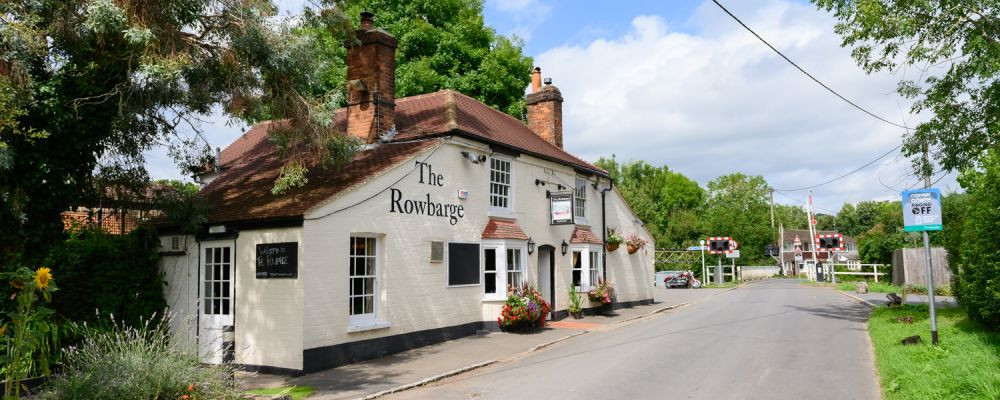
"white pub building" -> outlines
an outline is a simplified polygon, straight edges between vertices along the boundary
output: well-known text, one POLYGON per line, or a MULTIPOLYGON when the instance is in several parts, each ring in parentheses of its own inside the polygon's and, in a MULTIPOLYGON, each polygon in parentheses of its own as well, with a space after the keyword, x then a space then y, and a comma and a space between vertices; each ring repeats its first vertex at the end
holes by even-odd
POLYGON ((607 227, 653 239, 613 186, 605 171, 562 150, 562 97, 556 86, 542 85, 539 68, 532 73, 532 92, 527 95, 527 124, 451 89, 399 99, 394 97, 395 38, 372 25, 371 14, 362 14, 357 44, 348 48, 349 104, 336 114, 336 130, 364 139, 366 146, 352 160, 335 169, 310 168, 307 185, 274 196, 270 190, 283 162, 267 135, 272 121, 254 126, 220 153, 217 172, 207 176, 199 197, 210 205, 208 226, 199 234, 187 235, 162 227, 162 264, 173 329, 193 342, 205 362, 222 362, 223 338, 234 343, 234 362, 250 370, 293 375, 320 370, 473 334, 480 329, 495 330, 508 285, 530 283, 553 304, 553 319, 566 317, 570 287, 581 293, 586 308, 597 309, 584 294, 602 277, 614 284, 618 308, 651 303, 654 262, 651 247, 629 254, 624 248, 606 253, 602 238, 607 227))

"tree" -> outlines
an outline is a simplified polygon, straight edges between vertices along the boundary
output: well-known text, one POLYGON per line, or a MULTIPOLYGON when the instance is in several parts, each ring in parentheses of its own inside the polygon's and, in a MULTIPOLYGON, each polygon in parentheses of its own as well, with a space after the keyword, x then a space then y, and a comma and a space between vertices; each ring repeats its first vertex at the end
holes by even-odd
POLYGON ((779 204, 775 204, 775 220, 776 226, 780 224, 782 226, 786 229, 807 229, 807 217, 804 209, 802 206, 798 206, 779 204))
MULTIPOLYGON (((41 1, 17 0, 0 3, 0 152, 0 226, 0 262, 30 262, 44 256, 46 247, 62 237, 61 211, 106 195, 109 188, 141 191, 148 180, 142 152, 166 142, 181 165, 195 169, 207 166, 209 151, 202 138, 179 136, 178 128, 219 107, 230 116, 251 122, 274 118, 289 121, 270 132, 289 160, 277 185, 301 184, 308 165, 335 164, 354 153, 356 140, 330 131, 331 112, 336 106, 329 96, 312 96, 324 60, 316 56, 317 42, 293 35, 291 21, 273 18, 277 8, 268 0, 201 0, 138 2, 115 0, 81 0, 41 1)), ((294 24, 324 31, 343 41, 353 32, 334 1, 323 1, 319 10, 308 9, 294 24)))
POLYGON ((613 155, 610 159, 601 158, 595 164, 608 172, 618 189, 640 219, 644 221, 654 236, 658 245, 665 247, 678 247, 697 239, 701 229, 697 211, 704 202, 704 190, 694 181, 677 172, 670 171, 666 166, 655 167, 643 161, 634 161, 619 163, 613 155))
POLYGON ((706 201, 703 214, 703 220, 707 235, 718 236, 730 236, 740 244, 741 259, 749 262, 766 260, 763 251, 764 246, 774 242, 775 232, 770 228, 769 186, 762 176, 747 176, 739 172, 719 177, 708 183, 706 201))
POLYGON ((997 241, 997 228, 1000 224, 1000 216, 997 212, 1000 207, 1000 152, 993 148, 983 160, 983 169, 978 171, 969 171, 961 175, 959 179, 968 194, 965 219, 960 225, 963 228, 959 251, 952 255, 952 260, 958 262, 954 268, 958 273, 955 277, 955 292, 959 300, 967 310, 971 318, 985 323, 995 330, 1000 330, 1000 269, 1000 245, 997 241))
MULTIPOLYGON (((484 24, 482 0, 352 0, 345 4, 345 13, 352 16, 366 10, 375 12, 375 25, 395 36, 398 44, 396 55, 396 96, 401 97, 427 93, 443 89, 454 89, 517 118, 521 118, 525 109, 524 90, 529 83, 533 59, 522 54, 523 41, 515 37, 503 37, 484 24)), ((324 92, 344 92, 343 78, 346 74, 344 43, 328 39, 330 34, 320 29, 308 29, 301 32, 323 43, 321 57, 329 61, 323 82, 317 89, 324 92)))
MULTIPOLYGON (((931 119, 917 126, 915 131, 907 136, 903 150, 909 157, 929 150, 945 170, 959 170, 974 166, 985 150, 1000 145, 1000 65, 996 61, 1000 56, 1000 0, 913 1, 907 0, 812 0, 818 7, 832 12, 839 19, 835 31, 843 37, 843 46, 852 46, 854 59, 868 72, 914 67, 919 71, 906 74, 919 80, 905 79, 899 83, 898 92, 902 95, 916 100, 912 107, 913 114, 930 111, 931 119)), ((916 156, 915 163, 922 175, 929 175, 933 172, 931 164, 916 156)))

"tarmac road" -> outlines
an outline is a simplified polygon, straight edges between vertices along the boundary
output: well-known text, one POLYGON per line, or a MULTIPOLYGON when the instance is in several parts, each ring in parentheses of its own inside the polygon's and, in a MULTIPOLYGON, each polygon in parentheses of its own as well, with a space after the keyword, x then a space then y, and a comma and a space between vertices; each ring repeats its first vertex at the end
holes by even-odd
POLYGON ((880 395, 865 323, 870 309, 828 289, 804 287, 795 280, 767 280, 713 296, 691 306, 641 320, 591 332, 554 345, 546 350, 445 380, 432 385, 395 394, 390 399, 807 399, 878 399, 880 395))

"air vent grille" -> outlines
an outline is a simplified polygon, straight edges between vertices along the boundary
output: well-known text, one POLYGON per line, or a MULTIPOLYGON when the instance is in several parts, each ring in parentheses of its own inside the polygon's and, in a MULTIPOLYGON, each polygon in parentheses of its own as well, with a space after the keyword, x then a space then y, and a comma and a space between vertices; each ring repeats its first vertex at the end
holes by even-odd
POLYGON ((440 241, 431 241, 431 254, 430 261, 434 263, 439 263, 443 262, 444 254, 444 242, 440 241))

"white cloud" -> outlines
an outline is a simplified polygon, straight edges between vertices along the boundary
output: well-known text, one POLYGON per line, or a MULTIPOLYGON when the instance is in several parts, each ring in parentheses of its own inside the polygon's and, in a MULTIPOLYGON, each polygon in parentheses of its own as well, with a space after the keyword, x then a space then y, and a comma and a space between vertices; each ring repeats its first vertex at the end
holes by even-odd
MULTIPOLYGON (((630 31, 622 36, 597 39, 586 44, 557 47, 540 54, 535 61, 560 89, 564 98, 564 141, 569 151, 591 160, 615 153, 620 160, 641 159, 656 165, 665 165, 703 183, 730 171, 763 176, 776 188, 798 188, 829 180, 860 166, 899 144, 903 131, 869 117, 833 96, 795 69, 709 2, 702 5, 689 22, 699 33, 681 33, 671 29, 659 15, 635 16, 630 31)), ((893 92, 899 76, 866 74, 855 65, 849 50, 839 47, 841 39, 833 31, 834 19, 811 6, 779 1, 764 1, 749 5, 744 3, 732 11, 785 54, 845 96, 889 120, 901 120, 904 113, 912 124, 920 118, 908 117, 909 104, 893 92)), ((892 193, 877 180, 901 188, 912 184, 917 178, 900 179, 910 171, 910 160, 897 160, 891 156, 861 172, 813 191, 818 206, 838 211, 842 203, 884 197, 892 193)), ((805 192, 789 194, 805 200, 805 192)), ((953 184, 953 177, 941 182, 953 184)))

